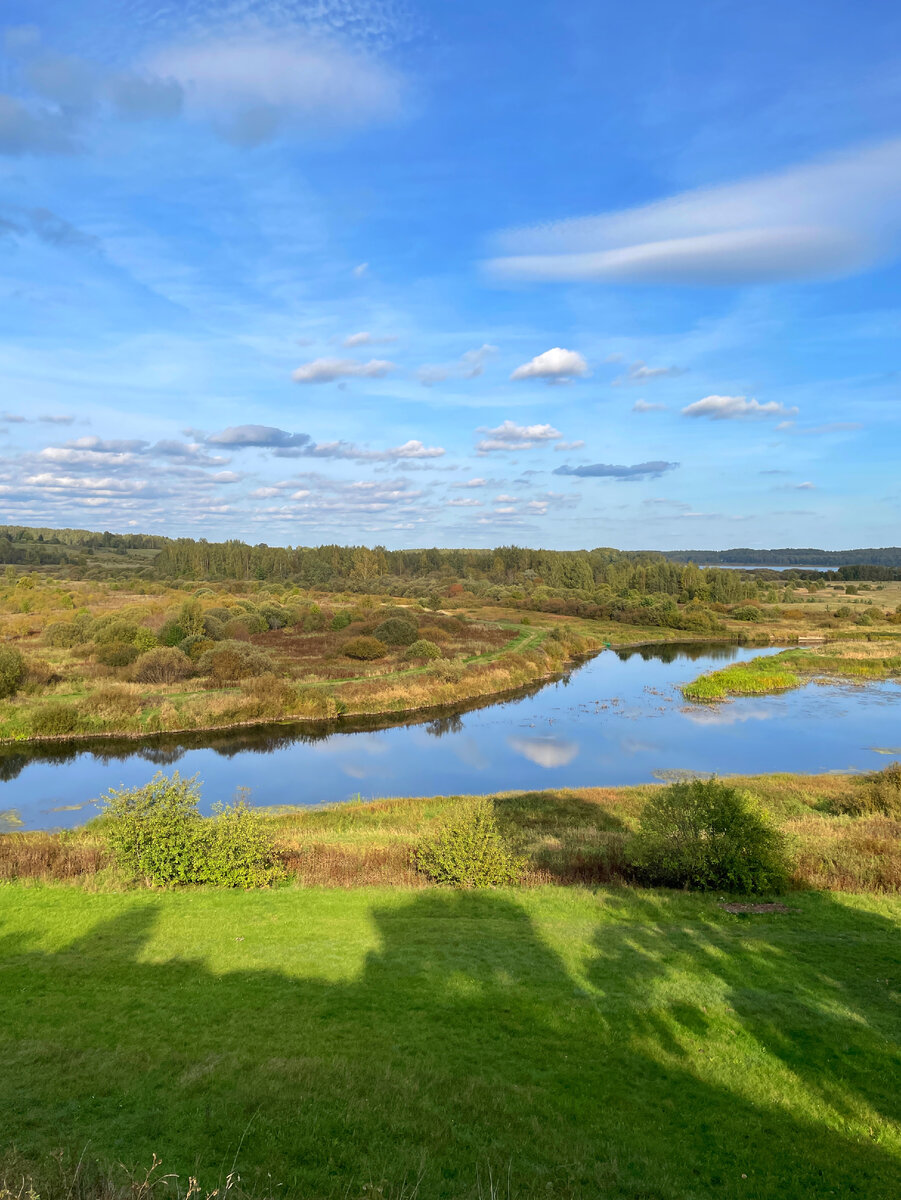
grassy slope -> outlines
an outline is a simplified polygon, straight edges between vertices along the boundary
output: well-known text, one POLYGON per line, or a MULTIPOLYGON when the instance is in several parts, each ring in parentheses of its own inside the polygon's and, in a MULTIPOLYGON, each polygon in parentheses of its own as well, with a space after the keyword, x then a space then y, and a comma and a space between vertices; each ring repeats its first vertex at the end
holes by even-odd
POLYGON ((156 1151, 168 1171, 193 1172, 210 1186, 237 1160, 243 1179, 294 1197, 400 1197, 402 1184, 422 1176, 420 1196, 464 1198, 487 1193, 487 1175, 511 1181, 511 1197, 725 1198, 895 1197, 899 1168, 898 900, 812 895, 793 897, 789 913, 746 916, 726 914, 714 900, 676 894, 584 889, 476 894, 395 890, 89 894, 77 889, 0 889, 0 1040, 4 1064, 0 1084, 5 1138, 33 1162, 59 1147, 112 1163, 148 1164, 156 1151))

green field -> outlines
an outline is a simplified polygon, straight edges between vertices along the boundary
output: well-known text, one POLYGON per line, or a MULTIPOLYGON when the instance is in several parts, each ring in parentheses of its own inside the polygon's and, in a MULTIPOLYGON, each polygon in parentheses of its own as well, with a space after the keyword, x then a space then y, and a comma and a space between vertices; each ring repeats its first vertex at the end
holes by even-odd
POLYGON ((197 1175, 210 1190, 235 1166, 247 1191, 260 1196, 360 1198, 607 1197, 653 1200, 718 1197, 896 1197, 901 1173, 899 897, 792 893, 780 913, 732 914, 713 897, 625 889, 546 888, 482 893, 380 888, 96 893, 78 888, 8 885, 0 889, 0 1097, 9 1181, 31 1169, 42 1197, 73 1195, 51 1155, 62 1148, 87 1180, 96 1163, 144 1170, 157 1153, 166 1172, 197 1175))

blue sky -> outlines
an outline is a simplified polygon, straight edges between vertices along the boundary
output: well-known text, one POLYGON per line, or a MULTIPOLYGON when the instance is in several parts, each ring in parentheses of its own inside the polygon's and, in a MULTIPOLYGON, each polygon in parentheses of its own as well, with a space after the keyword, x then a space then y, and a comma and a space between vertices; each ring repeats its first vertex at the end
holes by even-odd
POLYGON ((881 2, 591 4, 252 0, 161 5, 153 0, 6 0, 0 40, 0 496, 4 521, 301 544, 618 546, 624 548, 886 545, 901 542, 901 302, 901 8, 881 2))

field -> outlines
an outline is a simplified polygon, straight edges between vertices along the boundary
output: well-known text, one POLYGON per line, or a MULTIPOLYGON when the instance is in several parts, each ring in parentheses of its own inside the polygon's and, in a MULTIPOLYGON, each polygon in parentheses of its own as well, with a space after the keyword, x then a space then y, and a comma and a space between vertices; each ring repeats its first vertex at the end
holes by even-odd
POLYGON ((234 1169, 249 1194, 313 1198, 430 1197, 792 1198, 896 1196, 899 1162, 898 899, 793 894, 782 912, 726 912, 716 898, 623 889, 564 889, 479 893, 393 889, 93 894, 76 889, 7 887, 0 891, 0 1040, 5 1068, 0 1077, 5 1139, 15 1147, 3 1161, 12 1194, 25 1174, 44 1198, 94 1195, 97 1171, 124 1184, 127 1169, 142 1179, 155 1153, 185 1191, 191 1174, 210 1190, 234 1169))

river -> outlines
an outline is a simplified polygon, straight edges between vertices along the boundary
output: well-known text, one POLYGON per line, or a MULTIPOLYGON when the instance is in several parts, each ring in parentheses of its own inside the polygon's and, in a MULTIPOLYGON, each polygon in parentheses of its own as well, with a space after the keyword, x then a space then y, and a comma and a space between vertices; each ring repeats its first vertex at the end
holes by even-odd
POLYGON ((201 777, 205 807, 246 787, 253 805, 313 805, 362 797, 444 794, 636 783, 674 778, 685 773, 736 773, 856 771, 878 769, 901 755, 901 687, 896 681, 858 686, 809 684, 798 691, 710 706, 684 703, 677 686, 703 672, 765 653, 758 648, 695 644, 603 652, 571 670, 564 678, 507 698, 386 727, 379 720, 323 725, 279 725, 214 734, 160 737, 149 742, 98 742, 0 750, 0 830, 53 828, 79 825, 96 813, 91 802, 111 786, 144 784, 158 769, 201 777))

